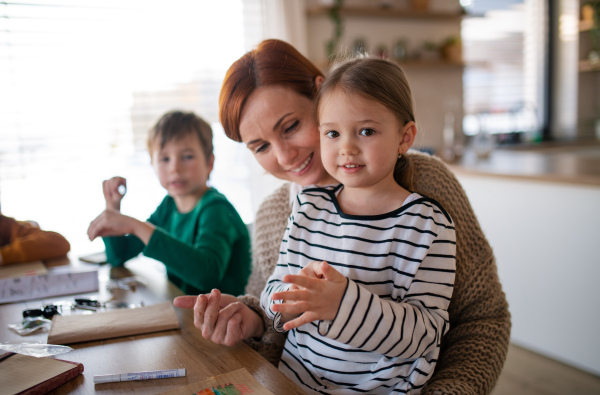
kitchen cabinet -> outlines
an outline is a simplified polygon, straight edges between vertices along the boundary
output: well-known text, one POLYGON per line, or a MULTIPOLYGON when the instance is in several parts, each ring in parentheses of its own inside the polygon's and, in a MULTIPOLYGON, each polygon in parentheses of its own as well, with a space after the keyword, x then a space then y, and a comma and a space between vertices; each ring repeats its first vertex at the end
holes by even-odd
MULTIPOLYGON (((594 48, 594 39, 592 35, 594 32, 593 21, 588 14, 587 18, 583 10, 585 5, 594 1, 581 1, 580 6, 582 10, 579 25, 579 31, 578 38, 579 42, 578 51, 578 103, 577 107, 578 115, 578 135, 582 137, 590 137, 595 135, 600 132, 596 132, 596 128, 600 128, 600 59, 593 61, 589 54, 594 48)), ((600 32, 597 34, 596 53, 600 57, 600 32)))

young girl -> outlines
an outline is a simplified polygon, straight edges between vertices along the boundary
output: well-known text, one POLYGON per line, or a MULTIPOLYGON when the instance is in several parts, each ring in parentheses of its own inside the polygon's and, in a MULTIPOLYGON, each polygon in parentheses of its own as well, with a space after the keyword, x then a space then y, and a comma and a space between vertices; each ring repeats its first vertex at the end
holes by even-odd
POLYGON ((321 393, 418 393, 433 372, 439 352, 441 339, 448 329, 448 306, 453 289, 456 246, 454 224, 445 210, 434 200, 410 191, 411 175, 410 163, 403 156, 413 143, 417 131, 410 89, 402 71, 396 64, 381 59, 359 58, 344 62, 333 70, 321 87, 317 100, 322 159, 325 168, 340 184, 326 187, 308 186, 297 196, 280 249, 280 259, 261 296, 261 305, 269 317, 273 318, 275 330, 289 332, 279 368, 305 389, 321 393))

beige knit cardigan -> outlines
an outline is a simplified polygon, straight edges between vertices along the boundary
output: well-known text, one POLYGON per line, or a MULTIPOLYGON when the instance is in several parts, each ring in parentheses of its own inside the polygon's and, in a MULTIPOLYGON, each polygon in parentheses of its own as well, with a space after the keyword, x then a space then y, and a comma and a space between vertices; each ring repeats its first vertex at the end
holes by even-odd
MULTIPOLYGON (((414 165, 415 174, 413 179, 415 191, 439 201, 455 221, 457 245, 455 286, 449 307, 450 331, 442 338, 441 353, 434 373, 421 394, 488 394, 493 389, 504 363, 508 346, 511 325, 507 302, 499 281, 493 252, 482 231, 466 195, 456 178, 441 160, 426 154, 409 151, 409 155, 414 165)), ((272 194, 261 204, 254 223, 253 242, 253 270, 246 288, 246 295, 239 298, 264 318, 266 331, 262 338, 245 340, 248 344, 277 366, 286 336, 273 331, 272 324, 260 307, 258 298, 277 261, 280 244, 291 210, 288 184, 284 184, 272 194)))

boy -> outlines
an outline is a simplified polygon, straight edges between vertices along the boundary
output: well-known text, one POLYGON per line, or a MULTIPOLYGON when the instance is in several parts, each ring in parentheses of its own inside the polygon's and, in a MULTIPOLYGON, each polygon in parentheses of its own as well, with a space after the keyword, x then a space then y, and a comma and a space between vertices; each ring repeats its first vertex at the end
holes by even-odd
POLYGON ((114 266, 123 265, 126 261, 142 252, 147 256, 163 262, 166 266, 168 278, 186 294, 208 293, 214 287, 235 295, 242 294, 250 272, 250 241, 247 228, 230 202, 214 188, 206 186, 214 163, 211 128, 206 122, 193 113, 174 111, 165 114, 149 132, 147 144, 152 164, 161 184, 168 194, 146 223, 120 213, 120 203, 124 195, 119 191, 126 186, 126 179, 118 177, 103 181, 103 190, 107 208, 89 225, 88 234, 90 241, 101 235, 105 244, 108 263, 114 266))

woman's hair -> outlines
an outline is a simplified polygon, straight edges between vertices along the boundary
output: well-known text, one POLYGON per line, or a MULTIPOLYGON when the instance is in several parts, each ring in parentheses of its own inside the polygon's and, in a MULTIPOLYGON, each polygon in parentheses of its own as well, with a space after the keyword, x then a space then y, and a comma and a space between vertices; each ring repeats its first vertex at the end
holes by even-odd
POLYGON ((170 141, 179 139, 188 135, 193 135, 197 136, 206 160, 208 163, 213 154, 212 131, 211 126, 199 116, 192 112, 172 111, 164 114, 148 132, 147 143, 148 152, 152 155, 152 150, 158 142, 160 149, 164 148, 165 144, 170 141))
MULTIPOLYGON (((356 94, 368 100, 372 100, 383 105, 396 116, 402 126, 411 121, 416 123, 412 93, 406 77, 400 66, 390 60, 365 56, 359 56, 336 63, 320 88, 316 99, 317 107, 322 99, 330 92, 339 89, 348 94, 356 94)), ((410 160, 406 155, 402 155, 397 161, 394 171, 394 177, 397 183, 408 190, 413 191, 413 168, 410 160)))
POLYGON ((240 142, 241 138, 239 130, 241 114, 246 100, 258 87, 273 85, 282 86, 292 89, 296 92, 312 100, 316 97, 317 89, 315 82, 315 78, 324 74, 290 44, 279 40, 271 39, 263 41, 253 50, 247 53, 231 65, 227 72, 220 92, 219 103, 219 118, 226 134, 230 139, 240 142))

